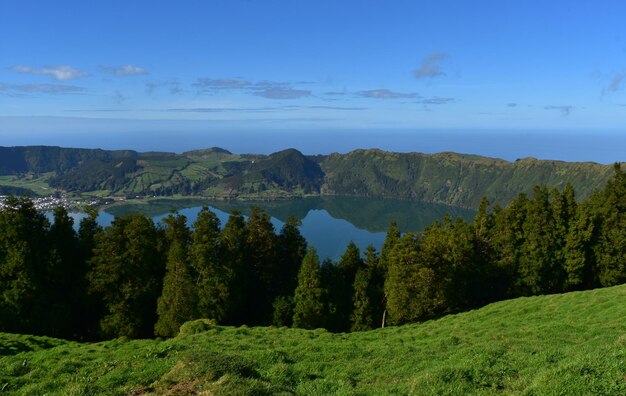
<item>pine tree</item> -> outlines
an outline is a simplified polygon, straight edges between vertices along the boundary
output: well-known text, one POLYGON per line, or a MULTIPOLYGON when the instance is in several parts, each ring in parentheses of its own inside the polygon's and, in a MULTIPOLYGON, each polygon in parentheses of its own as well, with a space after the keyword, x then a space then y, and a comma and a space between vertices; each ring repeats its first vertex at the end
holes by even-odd
POLYGON ((45 333, 53 336, 66 338, 77 337, 81 322, 83 310, 82 304, 85 300, 86 290, 86 284, 84 280, 86 272, 86 265, 81 259, 79 240, 73 227, 74 222, 63 205, 54 209, 53 216, 54 220, 50 228, 49 237, 51 252, 48 264, 48 273, 44 287, 46 291, 49 306, 46 312, 45 322, 46 326, 45 333))
POLYGON ((305 239, 301 234, 299 230, 301 222, 292 216, 289 216, 288 220, 283 226, 279 235, 277 244, 278 252, 279 268, 276 277, 276 287, 278 296, 292 296, 297 286, 299 269, 307 250, 307 243, 305 239))
POLYGON ((144 216, 134 214, 116 218, 95 240, 94 254, 90 262, 91 271, 88 275, 89 289, 103 302, 104 314, 100 321, 100 333, 106 337, 152 337, 156 316, 156 302, 161 290, 164 273, 164 265, 160 256, 158 235, 153 222, 144 216))
POLYGON ((619 162, 614 167, 614 177, 610 179, 600 197, 600 203, 594 210, 599 221, 597 239, 594 248, 595 263, 597 267, 599 283, 603 286, 610 286, 625 283, 626 279, 626 174, 622 171, 619 162))
POLYGON ((360 255, 360 251, 354 242, 350 242, 338 263, 337 268, 341 275, 341 282, 338 288, 337 301, 335 301, 336 311, 334 318, 328 318, 335 324, 333 330, 338 331, 347 331, 350 329, 351 317, 353 309, 354 285, 356 274, 364 265, 360 255))
POLYGON ((249 316, 247 315, 246 302, 249 298, 255 298, 250 293, 250 286, 254 278, 250 267, 246 265, 247 243, 247 231, 244 218, 239 211, 233 211, 221 233, 220 255, 219 259, 224 269, 224 274, 230 278, 229 281, 228 301, 226 305, 226 316, 224 320, 224 324, 238 325, 249 323, 249 316))
POLYGON ((197 294, 192 280, 188 253, 190 240, 190 232, 186 224, 186 217, 182 215, 170 215, 164 221, 167 227, 165 233, 169 243, 169 250, 166 265, 166 272, 163 282, 162 293, 158 300, 157 307, 158 320, 155 326, 155 334, 159 336, 170 337, 177 335, 179 329, 182 324, 193 319, 197 318, 197 294))
POLYGON ((379 258, 379 265, 381 269, 383 276, 385 276, 391 259, 390 255, 396 244, 400 241, 401 235, 398 227, 396 222, 391 222, 386 235, 385 240, 383 244, 379 258))
POLYGON ((220 222, 216 215, 205 206, 199 213, 193 227, 194 231, 191 238, 190 253, 190 258, 198 294, 198 315, 203 318, 215 319, 220 324, 227 318, 231 293, 231 283, 233 279, 233 269, 224 263, 220 256, 221 243, 220 238, 220 222))
POLYGON ((367 248, 364 266, 358 269, 355 278, 353 286, 354 293, 353 300, 353 309, 351 317, 351 331, 362 331, 372 329, 377 325, 376 321, 380 318, 379 313, 382 301, 382 291, 378 287, 377 277, 379 276, 378 257, 374 247, 371 245, 367 248))
POLYGON ((258 207, 253 207, 251 214, 246 224, 246 260, 251 272, 253 281, 249 285, 248 297, 246 301, 247 321, 251 324, 270 324, 272 317, 272 303, 278 294, 277 275, 280 271, 277 250, 277 244, 278 240, 268 214, 258 207))
POLYGON ((378 271, 379 277, 377 277, 378 284, 376 287, 383 290, 383 297, 381 303, 382 318, 381 321, 383 327, 385 326, 387 311, 387 296, 385 290, 385 285, 388 275, 388 270, 390 266, 392 252, 396 245, 400 240, 401 234, 396 222, 392 222, 389 227, 380 254, 378 262, 378 271))
POLYGON ((323 291, 320 272, 319 259, 314 248, 310 247, 304 257, 298 278, 298 285, 295 291, 294 302, 294 309, 293 326, 298 328, 311 329, 319 328, 324 326, 324 316, 323 291))
POLYGON ((500 283, 506 297, 515 297, 520 295, 518 278, 517 274, 522 254, 522 246, 524 242, 524 232, 523 228, 526 221, 528 201, 526 194, 520 193, 517 198, 512 201, 506 209, 501 209, 498 205, 494 209, 494 223, 492 241, 495 257, 495 265, 500 275, 500 283))
POLYGON ((45 217, 36 210, 32 201, 28 198, 22 198, 8 197, 5 202, 5 207, 0 210, 0 331, 22 333, 41 334, 46 325, 43 321, 45 311, 47 307, 43 288, 47 274, 48 257, 48 248, 45 242, 49 223, 45 217))
POLYGON ((90 269, 89 264, 92 257, 95 244, 95 240, 99 234, 103 232, 103 228, 98 224, 97 219, 99 214, 97 210, 93 208, 86 208, 85 210, 87 217, 83 218, 80 223, 78 232, 80 259, 84 266, 84 272, 82 280, 85 293, 81 304, 80 323, 78 327, 81 338, 93 340, 97 339, 99 324, 99 319, 102 317, 104 310, 102 302, 97 299, 95 295, 88 293, 88 286, 87 275, 90 269))
POLYGON ((422 314, 423 310, 419 307, 420 301, 415 297, 418 297, 422 281, 427 281, 433 277, 431 271, 420 268, 419 255, 420 251, 418 234, 407 233, 396 243, 388 258, 389 261, 388 272, 385 284, 385 294, 387 303, 388 319, 389 323, 398 325, 418 320, 422 314))

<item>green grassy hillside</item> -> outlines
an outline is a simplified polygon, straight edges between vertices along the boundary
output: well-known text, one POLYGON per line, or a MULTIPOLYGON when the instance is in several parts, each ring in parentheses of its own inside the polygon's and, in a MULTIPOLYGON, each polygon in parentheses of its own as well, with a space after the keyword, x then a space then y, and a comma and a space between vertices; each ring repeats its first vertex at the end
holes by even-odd
POLYGON ((282 328, 261 328, 206 326, 194 321, 185 325, 187 334, 168 340, 119 340, 82 344, 41 337, 0 334, 0 393, 25 395, 152 394, 282 394, 329 395, 432 394, 445 395, 486 394, 563 395, 602 394, 613 395, 626 394, 626 285, 591 291, 517 299, 492 304, 483 308, 423 323, 350 334, 334 334, 321 330, 310 331, 282 328))
POLYGON ((45 187, 78 194, 144 196, 167 196, 178 195, 220 198, 273 199, 307 195, 330 195, 396 198, 443 204, 475 209, 483 197, 488 197, 491 202, 505 205, 521 192, 530 193, 535 185, 563 188, 568 182, 572 184, 580 198, 587 198, 595 188, 602 188, 613 172, 612 167, 595 163, 575 163, 527 158, 512 162, 479 156, 450 153, 431 154, 386 152, 379 150, 358 150, 345 154, 306 156, 293 148, 268 155, 238 155, 219 148, 192 151, 181 154, 149 152, 91 150, 33 146, 29 147, 0 147, 0 186, 31 188, 33 179, 45 182, 45 187))

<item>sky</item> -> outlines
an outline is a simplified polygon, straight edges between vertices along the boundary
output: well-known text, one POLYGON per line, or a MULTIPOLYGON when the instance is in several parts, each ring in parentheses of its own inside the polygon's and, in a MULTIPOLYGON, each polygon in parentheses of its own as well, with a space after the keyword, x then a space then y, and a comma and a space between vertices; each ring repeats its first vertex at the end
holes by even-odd
MULTIPOLYGON (((523 137, 557 133, 560 140, 572 136, 583 146, 605 154, 588 155, 589 159, 608 162, 621 159, 615 145, 626 132, 626 1, 387 1, 373 0, 345 1, 229 0, 197 1, 119 1, 93 2, 61 0, 53 2, 0 0, 0 145, 53 144, 160 150, 181 150, 209 146, 215 141, 242 150, 273 150, 291 141, 321 152, 359 147, 365 136, 378 136, 371 144, 413 151, 471 149, 480 154, 490 150, 460 144, 475 136, 495 136, 504 142, 511 138, 501 157, 525 154, 507 152, 526 144, 528 155, 537 154, 536 142, 523 137), (419 146, 420 141, 441 137, 432 148, 419 146), (414 143, 391 142, 390 137, 414 143)), ((557 147, 547 157, 585 159, 584 152, 574 155, 557 147)))

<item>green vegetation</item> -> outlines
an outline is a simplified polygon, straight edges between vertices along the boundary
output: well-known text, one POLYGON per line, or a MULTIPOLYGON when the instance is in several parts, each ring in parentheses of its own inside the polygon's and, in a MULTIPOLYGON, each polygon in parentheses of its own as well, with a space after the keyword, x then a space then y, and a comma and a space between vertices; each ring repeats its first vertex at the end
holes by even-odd
POLYGON ((55 174, 51 173, 36 174, 28 173, 30 174, 18 175, 8 175, 0 176, 0 195, 13 195, 17 196, 24 195, 36 196, 38 195, 45 196, 53 194, 55 190, 49 186, 48 181, 55 174))
POLYGON ((119 339, 97 343, 78 343, 40 337, 0 334, 0 389, 10 395, 56 394, 60 395, 177 394, 284 394, 323 395, 437 394, 448 395, 471 394, 579 395, 584 394, 624 394, 626 390, 626 303, 626 286, 617 286, 598 290, 518 299, 495 303, 480 309, 422 323, 347 334, 335 334, 324 331, 260 327, 224 327, 202 320, 188 323, 180 330, 183 335, 167 340, 135 340, 119 339))
POLYGON ((379 256, 372 246, 364 255, 351 243, 337 264, 320 260, 299 233, 299 222, 291 217, 277 233, 264 210, 253 208, 247 220, 235 210, 222 230, 216 216, 204 207, 191 230, 184 217, 173 212, 161 227, 142 215, 118 216, 108 228, 97 227, 95 210, 82 220, 77 233, 65 208, 56 208, 52 225, 29 198, 9 197, 0 211, 0 331, 86 340, 119 339, 95 344, 80 344, 52 339, 5 334, 0 337, 0 389, 20 394, 179 393, 265 394, 440 393, 621 394, 626 391, 623 308, 624 287, 564 295, 510 300, 474 311, 468 311, 499 300, 615 286, 626 282, 626 175, 616 163, 613 177, 586 200, 577 201, 571 184, 561 190, 538 186, 530 194, 520 193, 505 209, 483 198, 472 222, 446 217, 418 233, 401 234, 393 222, 379 256), (273 324, 292 326, 313 331, 247 327, 273 324), (156 335, 175 338, 163 340, 127 341, 156 335), (367 332, 380 325, 411 325, 367 332))
POLYGON ((578 204, 570 184, 561 191, 537 186, 530 197, 522 193, 507 207, 494 206, 490 211, 488 199, 483 199, 473 222, 445 217, 420 232, 401 234, 393 222, 379 256, 373 247, 368 248, 364 259, 355 244, 351 242, 337 264, 326 260, 321 265, 313 247, 308 247, 298 228, 300 223, 291 217, 277 233, 266 212, 254 207, 246 220, 240 212, 233 212, 222 230, 216 215, 204 207, 191 231, 184 216, 172 213, 161 227, 143 215, 131 214, 117 218, 104 230, 96 225, 95 212, 82 220, 77 234, 65 208, 55 209, 53 225, 34 207, 31 199, 10 197, 0 212, 0 330, 76 339, 139 338, 176 335, 183 323, 196 319, 210 319, 221 325, 289 325, 310 329, 323 327, 332 332, 365 331, 386 323, 398 325, 417 322, 511 298, 611 286, 626 283, 626 204, 626 176, 616 164, 613 178, 590 198, 578 204))
POLYGON ((596 189, 601 188, 610 177, 611 167, 593 163, 573 163, 525 158, 512 163, 498 159, 450 153, 430 154, 385 152, 378 150, 356 150, 347 154, 333 154, 326 156, 305 156, 293 148, 268 155, 237 155, 218 148, 187 152, 182 154, 124 151, 112 151, 33 146, 29 147, 0 147, 0 186, 24 187, 43 195, 58 190, 70 193, 106 196, 146 197, 179 195, 218 198, 281 199, 314 195, 385 197, 444 204, 475 209, 483 197, 488 197, 492 203, 507 204, 520 193, 530 194, 534 185, 543 185, 563 189, 568 182, 575 188, 581 198, 586 198, 596 189))

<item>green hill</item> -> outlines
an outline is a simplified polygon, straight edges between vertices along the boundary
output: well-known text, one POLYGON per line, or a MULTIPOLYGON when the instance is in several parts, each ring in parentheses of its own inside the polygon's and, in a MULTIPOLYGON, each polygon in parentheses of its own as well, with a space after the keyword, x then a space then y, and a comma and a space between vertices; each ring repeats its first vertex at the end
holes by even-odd
POLYGON ((479 156, 450 153, 431 154, 386 152, 379 150, 358 150, 345 154, 306 156, 293 148, 268 155, 238 155, 219 148, 192 151, 181 154, 152 152, 114 151, 35 146, 24 147, 0 147, 0 185, 33 189, 33 180, 37 180, 37 186, 55 189, 75 194, 130 196, 167 196, 178 195, 229 198, 265 199, 298 197, 305 195, 329 195, 396 198, 451 205, 475 209, 484 195, 492 202, 505 205, 521 192, 530 193, 535 185, 561 188, 570 182, 581 198, 587 198, 594 189, 602 187, 612 173, 612 167, 595 163, 575 163, 527 158, 512 162, 479 156))
POLYGON ((185 334, 169 340, 115 340, 97 343, 68 342, 49 338, 7 334, 0 334, 0 392, 19 395, 56 394, 63 395, 218 394, 272 394, 337 395, 424 394, 453 395, 477 394, 572 395, 595 394, 617 395, 626 393, 626 285, 558 295, 522 298, 492 304, 483 308, 422 323, 349 334, 335 334, 320 330, 311 331, 282 328, 237 328, 206 325, 198 321, 185 324, 185 334))

